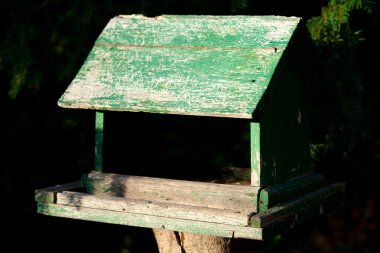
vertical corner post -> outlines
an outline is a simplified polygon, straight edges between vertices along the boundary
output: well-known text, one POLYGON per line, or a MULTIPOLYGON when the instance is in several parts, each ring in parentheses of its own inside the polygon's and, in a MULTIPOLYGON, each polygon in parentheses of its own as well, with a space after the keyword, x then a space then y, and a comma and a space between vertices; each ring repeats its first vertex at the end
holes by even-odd
POLYGON ((250 122, 250 147, 251 155, 250 153, 251 161, 251 186, 261 186, 261 181, 260 183, 261 175, 261 161, 260 140, 260 123, 252 122, 250 122))
POLYGON ((103 168, 103 139, 104 119, 104 113, 102 112, 98 112, 98 110, 95 114, 95 143, 94 164, 94 170, 97 171, 102 172, 103 168))

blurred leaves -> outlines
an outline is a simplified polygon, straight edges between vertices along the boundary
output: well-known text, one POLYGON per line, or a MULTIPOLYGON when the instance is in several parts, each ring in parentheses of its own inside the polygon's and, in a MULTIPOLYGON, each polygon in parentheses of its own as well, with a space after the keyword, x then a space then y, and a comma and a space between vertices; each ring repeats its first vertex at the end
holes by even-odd
POLYGON ((375 9, 376 5, 374 1, 368 0, 330 0, 326 6, 322 7, 320 16, 314 17, 308 20, 308 27, 313 40, 320 44, 326 44, 343 43, 346 37, 352 37, 351 40, 356 40, 361 38, 358 36, 361 30, 351 31, 352 28, 349 23, 350 19, 351 13, 356 10, 360 10, 368 13, 372 13, 375 9))
POLYGON ((50 90, 67 86, 76 72, 93 41, 109 18, 113 15, 109 7, 114 6, 113 1, 109 0, 103 5, 86 0, 80 1, 54 1, 47 0, 43 1, 6 1, 1 8, 2 20, 7 20, 1 24, 2 33, 6 35, 0 42, 0 70, 4 78, 2 85, 8 85, 8 94, 10 98, 15 99, 24 91, 32 95, 39 95, 39 91, 50 90))
POLYGON ((23 84, 26 82, 27 78, 28 70, 28 66, 24 64, 19 64, 14 67, 12 73, 12 79, 10 83, 10 89, 8 93, 9 97, 13 99, 16 98, 23 84))
POLYGON ((323 128, 319 130, 325 137, 311 148, 314 159, 318 160, 320 156, 324 156, 330 151, 340 154, 343 160, 351 158, 351 154, 356 150, 358 141, 364 137, 366 129, 362 125, 366 125, 367 117, 364 107, 365 91, 365 77, 358 64, 358 54, 362 44, 365 40, 365 36, 362 31, 365 27, 366 23, 354 16, 358 13, 371 17, 375 11, 376 5, 373 1, 367 0, 330 0, 326 6, 322 7, 320 15, 312 18, 307 21, 307 26, 312 38, 317 45, 329 84, 325 87, 320 95, 325 97, 322 108, 325 108, 324 114, 319 115, 320 126, 323 128))
POLYGON ((250 0, 231 0, 231 12, 234 14, 239 12, 240 11, 244 10, 248 7, 249 1, 250 0))

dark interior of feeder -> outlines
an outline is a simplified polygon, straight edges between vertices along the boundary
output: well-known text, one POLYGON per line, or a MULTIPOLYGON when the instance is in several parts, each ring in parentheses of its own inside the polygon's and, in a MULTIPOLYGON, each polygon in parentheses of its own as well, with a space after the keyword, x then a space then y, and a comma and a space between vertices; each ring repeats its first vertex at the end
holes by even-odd
POLYGON ((250 166, 250 147, 249 120, 194 116, 170 115, 145 113, 119 112, 105 112, 103 159, 104 163, 103 171, 122 174, 188 180, 207 181, 227 183, 232 180, 242 181, 244 179, 249 180, 250 166))

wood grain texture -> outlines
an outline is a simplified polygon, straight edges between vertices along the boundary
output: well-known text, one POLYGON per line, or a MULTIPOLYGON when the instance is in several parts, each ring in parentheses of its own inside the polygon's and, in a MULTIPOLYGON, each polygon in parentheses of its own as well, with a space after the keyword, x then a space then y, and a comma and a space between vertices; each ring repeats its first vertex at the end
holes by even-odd
POLYGON ((314 67, 309 63, 315 61, 312 49, 307 43, 308 39, 306 30, 297 29, 292 40, 281 59, 281 63, 276 70, 275 82, 269 88, 268 95, 264 95, 264 103, 260 103, 259 117, 260 127, 260 185, 262 187, 266 187, 270 185, 280 184, 292 179, 309 174, 314 172, 314 168, 311 164, 310 147, 312 131, 314 124, 312 111, 319 107, 311 104, 312 98, 311 84, 320 73, 315 70, 319 69, 314 67))
POLYGON ((57 204, 75 206, 79 208, 83 207, 107 210, 128 213, 134 213, 141 214, 185 220, 192 220, 225 224, 247 226, 249 218, 252 214, 247 212, 243 213, 226 209, 199 207, 160 202, 126 198, 106 196, 98 196, 90 194, 71 192, 63 192, 57 194, 57 204))
POLYGON ((213 236, 180 232, 157 229, 153 229, 154 236, 158 245, 158 249, 159 253, 207 253, 205 252, 214 253, 224 253, 243 252, 241 251, 233 251, 231 242, 230 238, 217 237, 213 236))
POLYGON ((212 208, 228 209, 236 212, 247 213, 253 213, 257 211, 257 207, 258 187, 209 183, 167 179, 133 176, 93 172, 83 177, 83 183, 88 192, 96 194, 104 194, 142 200, 193 206, 212 208))
POLYGON ((175 231, 164 230, 160 229, 152 229, 155 238, 157 243, 159 253, 182 253, 184 249, 182 244, 180 238, 178 238, 181 234, 175 231))
POLYGON ((261 135, 260 128, 260 124, 255 122, 250 122, 250 146, 251 174, 251 185, 255 187, 259 187, 261 186, 260 182, 261 176, 261 156, 260 133, 261 135))
POLYGON ((59 105, 63 107, 76 108, 178 114, 242 118, 252 118, 252 114, 271 80, 273 73, 300 19, 292 17, 276 17, 272 16, 254 17, 245 16, 233 17, 209 16, 163 16, 156 19, 139 16, 123 16, 112 19, 99 37, 82 68, 59 101, 59 105))
POLYGON ((219 224, 211 222, 204 222, 188 220, 181 220, 177 219, 138 214, 118 212, 106 210, 82 207, 53 204, 37 203, 37 209, 38 213, 53 216, 91 221, 133 226, 187 232, 198 234, 203 234, 231 238, 242 238, 260 240, 262 239, 262 229, 258 228, 219 224))
POLYGON ((73 182, 60 185, 53 186, 35 190, 35 201, 47 203, 55 203, 56 199, 56 193, 59 192, 76 189, 77 188, 81 188, 82 186, 81 181, 75 181, 77 182, 73 182))
POLYGON ((242 238, 260 240, 266 239, 281 230, 287 231, 296 225, 327 212, 330 212, 342 205, 345 184, 339 183, 329 185, 291 200, 279 204, 264 212, 250 216, 249 225, 242 225, 239 213, 231 214, 229 210, 213 210, 209 208, 204 208, 176 205, 108 196, 96 196, 82 193, 61 191, 66 188, 70 189, 81 184, 75 183, 65 185, 45 188, 44 192, 56 195, 54 202, 44 200, 45 198, 37 198, 37 211, 42 214, 53 216, 124 225, 161 229, 232 238, 242 238), (221 218, 226 214, 226 219, 221 218))
POLYGON ((295 17, 269 16, 221 16, 183 15, 179 16, 171 15, 165 15, 153 18, 145 17, 141 15, 121 15, 110 20, 107 26, 97 40, 96 43, 149 46, 163 46, 215 47, 244 48, 266 48, 273 47, 286 48, 291 33, 295 28, 301 18, 295 17))

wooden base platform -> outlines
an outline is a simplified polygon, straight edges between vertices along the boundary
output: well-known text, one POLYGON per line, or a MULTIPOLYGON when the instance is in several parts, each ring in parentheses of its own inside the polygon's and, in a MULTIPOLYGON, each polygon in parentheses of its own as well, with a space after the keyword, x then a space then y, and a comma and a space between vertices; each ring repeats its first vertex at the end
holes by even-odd
POLYGON ((228 185, 130 176, 116 176, 115 174, 99 173, 78 182, 36 190, 37 209, 39 213, 52 216, 132 226, 161 229, 232 238, 241 238, 263 240, 278 230, 291 229, 296 225, 311 218, 332 210, 342 205, 342 197, 345 186, 342 182, 322 187, 302 195, 277 204, 265 211, 257 213, 258 191, 255 187, 228 185), (87 193, 82 191, 85 185, 87 193))

